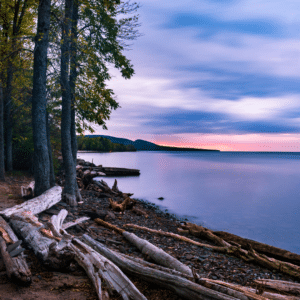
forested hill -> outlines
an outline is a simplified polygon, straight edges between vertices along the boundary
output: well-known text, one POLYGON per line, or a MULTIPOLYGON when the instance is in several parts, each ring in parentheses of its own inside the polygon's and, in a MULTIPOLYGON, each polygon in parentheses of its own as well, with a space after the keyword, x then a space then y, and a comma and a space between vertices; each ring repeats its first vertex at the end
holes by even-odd
POLYGON ((119 143, 112 142, 111 140, 103 137, 97 136, 92 136, 88 137, 84 136, 77 136, 78 151, 79 150, 88 150, 104 152, 121 152, 136 151, 136 148, 132 145, 127 145, 119 143))
MULTIPOLYGON (((136 150, 141 151, 221 151, 219 150, 200 149, 194 148, 188 148, 172 147, 156 145, 156 144, 143 140, 139 139, 134 141, 128 139, 122 138, 118 138, 110 136, 102 135, 85 135, 85 138, 100 138, 98 137, 104 138, 109 140, 113 143, 121 144, 127 146, 133 146, 136 150)), ((85 149, 88 150, 90 149, 85 149)))

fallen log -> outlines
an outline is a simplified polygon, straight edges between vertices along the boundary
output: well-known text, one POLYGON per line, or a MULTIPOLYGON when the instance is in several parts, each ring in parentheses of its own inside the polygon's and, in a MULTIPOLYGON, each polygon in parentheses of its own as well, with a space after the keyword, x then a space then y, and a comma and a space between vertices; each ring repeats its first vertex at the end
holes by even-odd
POLYGON ((1 271, 5 266, 8 277, 14 282, 24 285, 29 285, 32 280, 31 272, 28 266, 25 258, 22 252, 24 250, 21 246, 21 241, 17 237, 12 229, 1 216, 0 218, 0 228, 2 229, 1 234, 2 238, 1 249, 2 262, 0 268, 1 271), (6 243, 10 243, 12 245, 7 246, 6 243), (9 254, 14 251, 13 255, 9 254), (10 257, 14 255, 16 257, 10 257), (6 239, 3 237, 6 236, 6 239))
POLYGON ((207 239, 213 242, 217 245, 219 246, 230 247, 231 245, 223 239, 214 234, 212 231, 206 228, 199 225, 194 224, 190 223, 186 223, 185 225, 182 225, 182 228, 186 230, 189 230, 189 233, 197 237, 207 239))
POLYGON ((262 296, 268 299, 275 300, 300 300, 300 298, 299 297, 291 296, 285 294, 285 295, 274 293, 270 293, 272 292, 265 291, 264 287, 258 290, 254 288, 242 286, 236 284, 230 283, 226 283, 216 280, 209 279, 205 279, 206 281, 213 282, 223 285, 226 284, 226 286, 231 287, 229 288, 235 289, 241 291, 249 292, 257 294, 262 296))
POLYGON ((150 257, 157 263, 161 265, 169 268, 174 269, 191 277, 193 277, 193 273, 191 269, 161 249, 155 246, 149 242, 136 236, 135 234, 128 232, 100 219, 95 219, 95 222, 110 229, 114 230, 121 234, 130 242, 134 245, 144 254, 150 257))
POLYGON ((38 222, 37 218, 30 212, 24 212, 19 215, 12 215, 10 218, 10 224, 14 230, 22 239, 27 246, 34 251, 35 255, 44 262, 44 263, 52 269, 66 269, 70 264, 74 256, 69 247, 70 242, 68 236, 61 238, 54 236, 51 231, 45 228, 42 223, 38 222))
POLYGON ((23 259, 12 258, 7 250, 7 247, 5 241, 1 236, 0 238, 0 251, 2 259, 3 262, 5 267, 8 278, 13 282, 17 284, 28 285, 31 283, 31 274, 26 263, 23 259))
POLYGON ((141 226, 133 224, 127 224, 123 226, 125 227, 132 228, 140 230, 143 230, 152 233, 154 233, 159 235, 171 237, 185 242, 190 243, 197 246, 202 247, 208 248, 213 250, 225 253, 227 248, 228 247, 223 247, 215 246, 198 242, 181 235, 176 234, 171 232, 165 232, 160 230, 156 230, 141 226))
POLYGON ((139 263, 129 259, 118 253, 109 249, 101 243, 97 242, 87 235, 85 233, 82 238, 84 242, 91 246, 95 250, 118 266, 126 273, 136 276, 144 280, 158 285, 173 291, 181 297, 185 299, 189 299, 194 300, 198 299, 205 300, 220 299, 225 300, 234 299, 238 299, 212 290, 195 283, 180 276, 175 275, 148 267, 146 267, 139 263))
MULTIPOLYGON (((121 270, 111 262, 101 255, 79 240, 70 236, 72 242, 68 245, 71 249, 78 264, 83 267, 95 287, 99 300, 104 299, 104 292, 101 283, 101 278, 103 279, 110 294, 114 291, 121 295, 124 300, 134 299, 139 300, 147 300, 137 289, 121 270)), ((65 210, 61 210, 57 216, 52 216, 50 223, 54 235, 63 238, 62 234, 67 235, 66 231, 63 228, 63 222, 66 217, 68 212, 65 210)))
MULTIPOLYGON (((267 257, 266 255, 260 254, 251 248, 247 250, 242 249, 239 245, 237 245, 226 247, 222 247, 207 245, 195 242, 192 243, 201 247, 206 247, 216 251, 224 253, 238 257, 246 261, 246 262, 250 262, 258 264, 271 270, 276 270, 285 274, 289 275, 298 279, 300 279, 300 267, 287 262, 280 261, 273 258, 267 257)), ((161 235, 168 236, 184 240, 188 242, 189 239, 183 236, 181 236, 172 233, 155 230, 140 226, 132 224, 126 224, 125 227, 129 227, 142 230, 161 235)))
POLYGON ((4 216, 4 217, 8 218, 14 214, 19 214, 26 211, 31 211, 34 215, 39 213, 49 208, 60 201, 61 201, 61 197, 62 189, 60 186, 56 186, 52 188, 51 188, 41 195, 37 197, 18 205, 13 206, 15 207, 8 208, 2 211, 0 211, 0 215, 4 216))
POLYGON ((199 279, 199 283, 207 287, 224 293, 232 296, 238 299, 243 300, 251 300, 249 299, 258 300, 267 300, 269 299, 263 296, 242 288, 236 285, 228 284, 228 283, 217 280, 213 280, 205 278, 199 279))
POLYGON ((265 288, 269 288, 280 292, 284 292, 299 296, 300 296, 300 283, 297 283, 285 281, 276 280, 266 279, 257 279, 259 280, 254 280, 254 283, 261 287, 265 288))
POLYGON ((280 260, 290 262, 294 264, 300 265, 300 255, 298 254, 293 253, 286 250, 262 243, 248 239, 240 237, 230 233, 221 231, 213 231, 213 233, 217 236, 230 243, 231 242, 237 243, 246 249, 249 248, 249 245, 256 251, 263 254, 273 257, 280 260))
POLYGON ((112 295, 115 290, 125 300, 133 299, 140 300, 147 300, 147 298, 138 291, 138 290, 122 271, 114 264, 103 256, 95 251, 91 248, 77 239, 73 239, 72 244, 72 248, 75 254, 75 258, 79 265, 80 265, 84 268, 95 287, 99 299, 102 299, 102 294, 101 278, 103 279, 110 294, 112 295))

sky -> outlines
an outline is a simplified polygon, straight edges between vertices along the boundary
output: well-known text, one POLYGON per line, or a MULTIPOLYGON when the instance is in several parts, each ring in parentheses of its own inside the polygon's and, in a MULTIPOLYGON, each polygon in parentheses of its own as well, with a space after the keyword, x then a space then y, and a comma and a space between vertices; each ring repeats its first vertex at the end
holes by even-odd
POLYGON ((166 0, 139 0, 140 32, 144 35, 134 42, 130 50, 125 53, 134 66, 135 74, 130 80, 123 79, 117 70, 112 70, 112 78, 107 85, 114 90, 118 101, 122 107, 112 113, 111 118, 107 123, 108 131, 104 131, 98 126, 94 126, 95 134, 103 134, 135 140, 142 139, 162 145, 216 149, 227 151, 300 151, 300 8, 299 1, 287 0, 166 0))

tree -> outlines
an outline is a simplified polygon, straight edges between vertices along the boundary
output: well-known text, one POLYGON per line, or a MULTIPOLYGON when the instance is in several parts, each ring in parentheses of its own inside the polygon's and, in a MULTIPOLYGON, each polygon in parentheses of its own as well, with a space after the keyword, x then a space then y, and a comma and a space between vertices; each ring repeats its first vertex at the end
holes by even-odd
POLYGON ((65 14, 62 29, 61 56, 61 86, 62 104, 61 127, 61 137, 63 162, 65 171, 65 176, 64 197, 67 202, 72 206, 77 206, 76 197, 76 171, 73 157, 71 136, 72 110, 72 101, 69 77, 70 51, 70 29, 73 5, 73 0, 65 0, 65 14))
POLYGON ((39 195, 50 188, 50 170, 49 155, 47 139, 46 103, 46 82, 47 60, 48 38, 50 23, 50 14, 51 0, 40 0, 38 10, 38 15, 37 34, 35 39, 34 62, 33 87, 32 98, 32 120, 33 130, 34 150, 35 164, 34 168, 35 188, 35 195, 39 195))
MULTIPOLYGON (((13 129, 15 126, 14 114, 19 106, 24 106, 24 103, 21 103, 27 93, 28 88, 32 86, 32 73, 29 81, 24 76, 31 68, 31 53, 27 51, 24 55, 24 49, 30 42, 35 24, 33 16, 36 9, 36 0, 17 0, 13 1, 5 0, 0 1, 0 49, 1 61, 0 65, 1 97, 1 101, 4 114, 0 113, 0 128, 4 127, 5 137, 5 144, 6 162, 7 170, 11 171, 13 167, 12 145, 13 129), (5 116, 5 126, 3 126, 4 120, 5 116), (26 67, 23 69, 26 62, 26 67)), ((4 148, 4 139, 2 131, 0 129, 0 158, 1 164, 4 158, 2 151, 4 148)))

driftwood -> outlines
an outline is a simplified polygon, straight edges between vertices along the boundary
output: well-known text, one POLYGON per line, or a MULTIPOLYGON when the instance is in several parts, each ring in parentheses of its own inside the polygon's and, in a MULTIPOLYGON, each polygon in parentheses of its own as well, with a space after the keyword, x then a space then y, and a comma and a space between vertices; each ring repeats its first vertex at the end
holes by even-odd
POLYGON ((33 250, 36 256, 40 259, 48 266, 53 269, 64 269, 68 267, 73 258, 73 255, 68 246, 69 242, 67 237, 61 239, 53 235, 52 231, 44 227, 42 223, 38 222, 37 218, 30 212, 25 212, 19 215, 13 215, 10 219, 10 223, 15 232, 21 237, 27 246, 33 250))
POLYGON ((217 236, 228 242, 233 242, 238 244, 247 249, 249 245, 255 250, 266 255, 273 257, 280 260, 290 262, 294 264, 300 265, 300 255, 269 245, 248 239, 240 237, 230 233, 221 231, 214 231, 213 233, 217 236))
POLYGON ((60 186, 55 186, 39 196, 23 203, 19 205, 15 205, 14 207, 8 208, 2 211, 0 211, 0 215, 2 215, 7 218, 14 214, 19 214, 25 211, 31 211, 34 215, 39 213, 49 208, 60 201, 61 201, 61 197, 62 189, 60 186))
POLYGON ((182 225, 182 228, 189 231, 192 235, 206 239, 207 239, 215 243, 216 245, 226 247, 232 246, 230 244, 223 239, 214 234, 211 230, 208 229, 198 225, 190 223, 186 223, 185 225, 182 225))
POLYGON ((198 242, 188 238, 184 236, 169 232, 165 232, 160 230, 156 230, 141 226, 133 224, 127 224, 123 226, 125 227, 132 228, 140 230, 143 230, 148 232, 157 234, 159 235, 171 237, 179 240, 187 242, 200 247, 204 247, 209 248, 216 251, 222 252, 226 252, 227 247, 223 247, 215 246, 198 242))
POLYGON ((91 217, 82 217, 75 220, 75 221, 62 224, 62 229, 66 229, 65 230, 71 227, 79 224, 84 222, 91 219, 89 218, 91 217))
POLYGON ((128 198, 126 198, 123 202, 119 204, 111 199, 110 197, 109 200, 111 206, 114 211, 123 212, 124 214, 124 210, 125 211, 128 204, 129 204, 131 200, 128 196, 128 198))
MULTIPOLYGON (((92 281, 99 299, 103 300, 105 292, 102 287, 101 283, 101 279, 103 279, 110 294, 112 294, 114 290, 121 295, 124 300, 134 299, 139 300, 147 300, 137 289, 128 278, 124 275, 120 269, 111 262, 88 246, 84 244, 79 240, 71 237, 69 246, 71 249, 78 264, 84 268, 87 274, 92 281)), ((63 238, 62 234, 67 235, 67 234, 63 228, 63 222, 68 212, 65 210, 61 210, 57 216, 52 216, 50 223, 54 235, 63 238)))
MULTIPOLYGON (((280 261, 273 258, 267 257, 266 255, 260 254, 251 248, 247 250, 242 249, 239 245, 234 245, 227 247, 223 247, 207 245, 198 243, 198 246, 202 247, 206 247, 216 251, 236 256, 246 261, 247 262, 251 262, 255 263, 272 270, 276 270, 285 274, 287 274, 300 280, 300 267, 287 262, 280 261)), ((131 224, 127 224, 126 227, 129 227, 142 230, 161 235, 170 236, 170 237, 179 238, 179 235, 171 233, 155 230, 131 224)), ((189 241, 189 239, 182 236, 181 240, 189 241)), ((193 244, 197 245, 194 241, 193 244)))
POLYGON ((254 280, 254 283, 261 287, 265 288, 269 288, 280 292, 284 292, 299 296, 300 296, 300 283, 297 283, 285 281, 276 280, 266 279, 260 279, 258 280, 254 280))
POLYGON ((224 293, 233 296, 238 299, 245 300, 251 299, 256 300, 267 300, 269 299, 263 296, 242 288, 236 285, 226 283, 221 281, 204 278, 199 280, 199 283, 207 287, 224 293))
POLYGON ((120 192, 117 185, 117 180, 116 178, 112 187, 112 191, 117 192, 117 193, 120 192))
POLYGON ((230 288, 240 291, 242 291, 244 293, 250 292, 256 294, 257 294, 268 299, 275 300, 300 300, 300 298, 299 297, 291 296, 285 294, 285 295, 274 293, 269 292, 264 290, 264 287, 258 290, 250 287, 241 286, 236 284, 224 282, 217 280, 208 279, 204 279, 205 281, 229 287, 230 288))
POLYGON ((25 258, 22 253, 24 249, 20 246, 21 242, 17 237, 10 226, 6 222, 1 216, 0 218, 0 224, 1 232, 0 236, 2 236, 1 241, 1 250, 2 262, 0 265, 0 270, 5 268, 8 276, 12 281, 21 284, 26 285, 30 284, 32 279, 30 270, 28 266, 25 258))
POLYGON ((27 199, 35 197, 34 196, 34 191, 35 185, 35 181, 33 181, 29 183, 28 186, 21 186, 21 194, 23 198, 27 198, 27 199))
POLYGON ((146 297, 142 295, 127 277, 117 266, 100 254, 95 251, 91 248, 77 239, 74 239, 72 243, 72 248, 75 254, 75 258, 79 265, 80 265, 84 268, 95 287, 99 299, 102 299, 102 294, 101 278, 103 279, 111 295, 115 291, 122 296, 124 300, 134 299, 139 300, 146 300, 146 297))
POLYGON ((98 252, 114 263, 126 273, 137 276, 142 279, 149 282, 154 283, 165 288, 172 290, 181 297, 185 299, 201 299, 205 300, 214 299, 237 299, 237 298, 226 295, 220 292, 214 291, 184 278, 186 276, 177 271, 177 275, 176 275, 152 268, 136 261, 121 254, 109 249, 104 245, 94 240, 84 233, 82 240, 98 252))
POLYGON ((99 219, 95 219, 95 222, 101 225, 116 231, 120 233, 130 242, 138 248, 141 252, 147 256, 151 257, 155 262, 161 265, 169 268, 174 269, 180 272, 188 275, 193 278, 193 274, 191 269, 161 249, 155 246, 149 242, 136 236, 135 234, 128 232, 104 221, 99 219))

